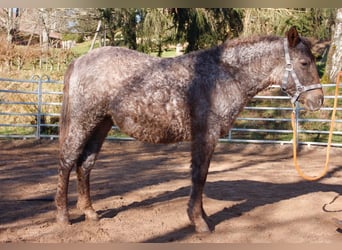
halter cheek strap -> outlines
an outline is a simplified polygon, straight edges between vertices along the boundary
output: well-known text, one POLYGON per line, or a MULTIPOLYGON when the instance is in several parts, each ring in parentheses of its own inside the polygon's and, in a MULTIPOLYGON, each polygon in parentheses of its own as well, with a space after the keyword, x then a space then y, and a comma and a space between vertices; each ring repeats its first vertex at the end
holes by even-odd
POLYGON ((301 94, 307 91, 315 89, 320 89, 322 88, 321 84, 314 84, 307 86, 303 86, 300 82, 293 68, 289 52, 288 42, 286 38, 285 37, 284 41, 285 59, 286 63, 284 75, 283 77, 281 89, 286 93, 289 95, 287 91, 287 85, 290 74, 293 79, 295 84, 296 90, 295 94, 291 97, 291 103, 293 104, 297 101, 301 94))

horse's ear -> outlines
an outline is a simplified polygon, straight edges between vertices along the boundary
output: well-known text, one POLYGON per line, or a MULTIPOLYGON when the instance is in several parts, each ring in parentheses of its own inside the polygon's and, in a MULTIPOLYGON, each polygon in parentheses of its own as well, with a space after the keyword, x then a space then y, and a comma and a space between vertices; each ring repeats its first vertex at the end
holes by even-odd
POLYGON ((295 47, 300 42, 300 38, 296 28, 293 25, 286 34, 288 41, 290 47, 295 47))

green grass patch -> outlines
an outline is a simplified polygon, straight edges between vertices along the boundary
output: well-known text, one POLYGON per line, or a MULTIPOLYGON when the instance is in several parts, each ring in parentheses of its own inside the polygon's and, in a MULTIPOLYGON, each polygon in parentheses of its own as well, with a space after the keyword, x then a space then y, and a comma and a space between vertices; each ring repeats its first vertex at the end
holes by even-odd
POLYGON ((36 128, 32 127, 0 127, 0 135, 18 135, 22 136, 29 135, 35 135, 36 131, 36 128))
MULTIPOLYGON (((167 50, 163 51, 162 55, 160 56, 163 58, 175 57, 176 55, 176 50, 174 49, 170 50, 167 50)), ((150 55, 155 56, 156 56, 157 58, 158 52, 153 52, 151 53, 150 54, 150 55)))
MULTIPOLYGON (((77 58, 89 52, 89 50, 91 46, 92 41, 84 41, 86 42, 76 44, 76 46, 72 47, 71 50, 74 53, 75 57, 76 58, 77 58)), ((97 41, 94 45, 94 49, 99 47, 99 43, 97 41)))

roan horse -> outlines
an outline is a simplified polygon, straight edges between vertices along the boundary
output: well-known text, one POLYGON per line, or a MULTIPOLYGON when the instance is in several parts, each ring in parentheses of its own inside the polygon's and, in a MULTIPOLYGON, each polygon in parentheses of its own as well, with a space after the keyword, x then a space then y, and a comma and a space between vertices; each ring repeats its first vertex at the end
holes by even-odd
POLYGON ((272 84, 280 84, 288 95, 292 97, 292 102, 300 101, 307 110, 318 110, 323 102, 323 94, 309 42, 299 36, 297 31, 293 26, 284 37, 269 36, 231 40, 210 49, 202 50, 177 57, 161 59, 123 48, 107 47, 97 49, 79 58, 71 63, 65 75, 64 92, 60 126, 60 161, 57 192, 55 201, 57 209, 57 222, 64 224, 69 224, 67 200, 69 179, 72 168, 76 167, 78 179, 78 207, 84 212, 86 219, 98 220, 98 216, 91 204, 89 183, 90 173, 105 138, 112 125, 116 124, 123 132, 141 141, 153 143, 171 143, 183 141, 191 141, 191 163, 192 185, 188 207, 188 215, 197 232, 213 231, 202 205, 202 195, 208 172, 210 161, 219 137, 227 134, 234 121, 247 102, 260 91, 272 84))

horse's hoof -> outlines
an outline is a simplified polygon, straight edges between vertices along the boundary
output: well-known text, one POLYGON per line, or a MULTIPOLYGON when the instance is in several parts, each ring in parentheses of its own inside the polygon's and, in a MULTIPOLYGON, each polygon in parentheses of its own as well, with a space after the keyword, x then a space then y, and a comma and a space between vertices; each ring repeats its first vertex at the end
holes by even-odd
POLYGON ((99 217, 97 213, 94 210, 90 209, 89 210, 85 210, 84 213, 86 217, 86 220, 93 221, 99 221, 99 217))
POLYGON ((195 229, 196 233, 202 233, 200 234, 207 233, 211 233, 211 231, 207 225, 203 225, 199 226, 195 226, 195 229))
POLYGON ((209 224, 203 219, 201 219, 197 220, 194 224, 196 233, 197 232, 198 233, 209 233, 213 232, 213 227, 209 226, 211 225, 209 224))
POLYGON ((58 213, 57 211, 56 220, 57 224, 62 225, 69 225, 72 223, 70 223, 68 214, 64 213, 58 213))

